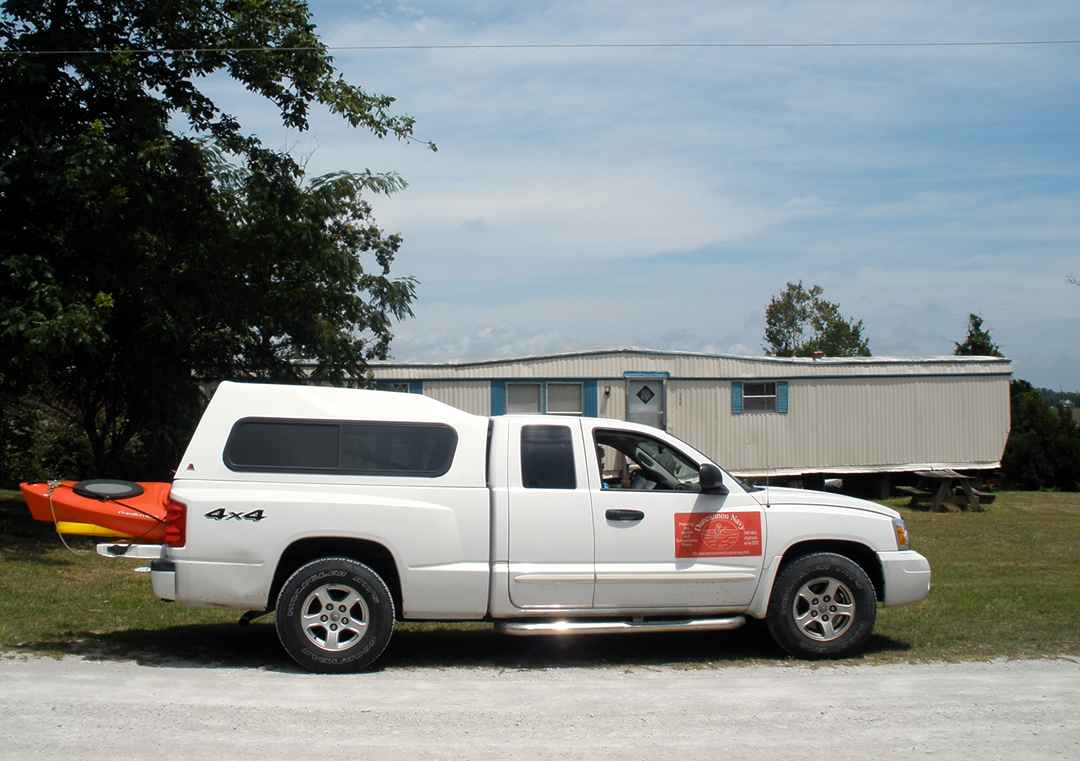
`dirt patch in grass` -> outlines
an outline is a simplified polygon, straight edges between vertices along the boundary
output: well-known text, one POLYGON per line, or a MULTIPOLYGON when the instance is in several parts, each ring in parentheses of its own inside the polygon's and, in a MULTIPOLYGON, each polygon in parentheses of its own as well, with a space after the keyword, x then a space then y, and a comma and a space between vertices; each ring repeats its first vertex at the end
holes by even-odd
MULTIPOLYGON (((1003 493, 986 513, 933 514, 905 509, 901 499, 888 502, 905 514, 917 549, 930 558, 934 571, 931 599, 915 606, 879 609, 878 624, 867 651, 855 663, 1080 655, 1080 494, 1003 493)), ((69 654, 166 666, 175 663, 294 669, 278 644, 272 624, 260 622, 243 628, 235 624, 241 611, 189 608, 159 602, 152 597, 147 577, 131 570, 144 561, 107 560, 92 554, 92 541, 78 542, 76 556, 63 548, 48 524, 33 521, 16 493, 0 492, 0 648, 7 656, 69 654)), ((489 624, 402 624, 383 662, 387 667, 458 667, 475 665, 519 669, 595 666, 628 668, 673 665, 685 668, 784 661, 787 657, 774 645, 761 621, 734 632, 532 639, 496 635, 489 624)))

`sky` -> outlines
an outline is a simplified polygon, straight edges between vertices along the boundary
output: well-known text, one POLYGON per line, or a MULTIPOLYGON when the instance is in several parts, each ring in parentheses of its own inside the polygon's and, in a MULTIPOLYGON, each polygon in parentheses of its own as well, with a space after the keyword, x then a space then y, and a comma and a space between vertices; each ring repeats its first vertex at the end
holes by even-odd
MULTIPOLYGON (((312 176, 339 170, 396 170, 410 185, 395 197, 372 199, 378 223, 405 238, 393 272, 420 280, 414 318, 398 324, 391 352, 399 360, 477 359, 617 346, 761 355, 765 304, 791 280, 821 285, 847 316, 861 319, 876 356, 948 355, 965 334, 968 312, 978 312, 1020 377, 1053 389, 1080 390, 1080 289, 1065 278, 1080 274, 1080 45, 1072 46, 895 48, 729 48, 397 50, 335 53, 335 62, 348 81, 397 98, 396 108, 416 118, 415 136, 438 143, 437 154, 418 144, 378 139, 317 108, 305 133, 284 130, 273 109, 223 79, 206 83, 216 100, 269 145, 303 157, 312 176)), ((1080 39, 1080 5, 1074 1, 1011 2, 620 2, 375 2, 312 0, 313 21, 329 45, 398 44, 626 42, 858 42, 1080 39)))

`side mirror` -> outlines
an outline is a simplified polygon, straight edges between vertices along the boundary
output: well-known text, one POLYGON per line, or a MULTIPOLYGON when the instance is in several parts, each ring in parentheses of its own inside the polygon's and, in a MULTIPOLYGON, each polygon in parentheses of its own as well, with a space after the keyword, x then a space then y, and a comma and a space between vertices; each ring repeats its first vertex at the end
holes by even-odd
POLYGON ((728 495, 729 489, 724 485, 722 471, 716 466, 710 463, 704 463, 699 466, 699 484, 702 493, 709 494, 728 495))

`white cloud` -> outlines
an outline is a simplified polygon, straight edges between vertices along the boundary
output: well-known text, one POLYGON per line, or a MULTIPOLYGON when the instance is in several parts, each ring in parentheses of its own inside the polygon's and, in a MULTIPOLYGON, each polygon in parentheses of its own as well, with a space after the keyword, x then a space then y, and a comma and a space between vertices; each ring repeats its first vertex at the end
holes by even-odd
MULTIPOLYGON (((1079 270, 1080 228, 1075 178, 1080 170, 1080 56, 1075 49, 1049 48, 512 50, 341 52, 336 61, 350 80, 399 97, 400 109, 417 117, 416 134, 440 143, 440 152, 373 138, 316 109, 310 133, 292 134, 278 128, 276 115, 232 86, 215 83, 215 94, 273 144, 311 152, 310 171, 397 168, 411 187, 394 199, 374 201, 380 223, 405 235, 397 270, 422 280, 416 320, 402 324, 393 351, 401 358, 480 357, 627 344, 742 353, 759 351, 763 305, 789 279, 820 283, 847 311, 864 318, 875 351, 904 354, 946 354, 962 333, 968 311, 980 311, 1026 375, 1080 388, 1080 365, 1061 362, 1080 317, 1080 291, 1063 283, 1065 273, 1079 270)), ((625 3, 620 1, 529 4, 463 0, 441 3, 377 3, 341 18, 315 4, 316 21, 331 44, 365 44, 642 41, 973 40, 1057 37, 1080 22, 1076 3, 870 2, 625 3)))

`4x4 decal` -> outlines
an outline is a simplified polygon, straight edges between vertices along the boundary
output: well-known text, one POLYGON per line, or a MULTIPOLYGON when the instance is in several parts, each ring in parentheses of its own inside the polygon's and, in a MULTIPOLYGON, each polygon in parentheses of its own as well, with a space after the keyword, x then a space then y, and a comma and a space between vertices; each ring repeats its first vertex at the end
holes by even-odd
POLYGON ((266 517, 262 509, 258 509, 245 513, 234 511, 227 511, 223 508, 217 508, 206 513, 204 517, 215 520, 247 520, 257 522, 262 520, 266 517))

